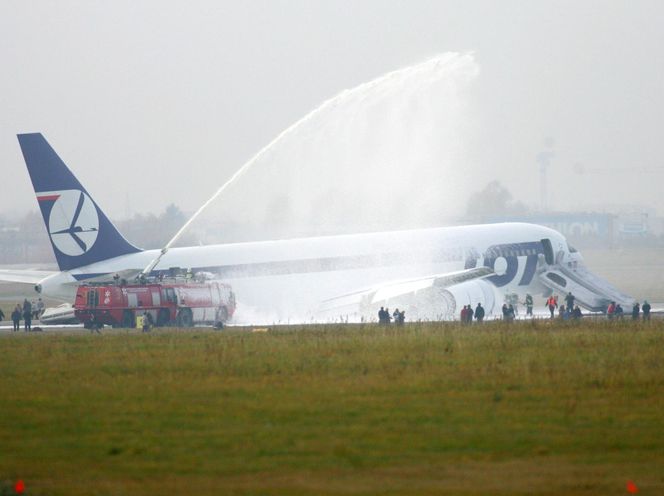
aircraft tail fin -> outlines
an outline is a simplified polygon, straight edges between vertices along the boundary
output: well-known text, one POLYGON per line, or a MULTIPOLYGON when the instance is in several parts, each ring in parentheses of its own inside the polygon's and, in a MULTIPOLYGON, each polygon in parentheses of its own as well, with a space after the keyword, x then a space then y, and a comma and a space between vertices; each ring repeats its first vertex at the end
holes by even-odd
POLYGON ((57 262, 60 270, 69 270, 119 256, 142 251, 128 242, 118 231, 46 140, 41 133, 30 133, 17 136, 37 198, 57 262))

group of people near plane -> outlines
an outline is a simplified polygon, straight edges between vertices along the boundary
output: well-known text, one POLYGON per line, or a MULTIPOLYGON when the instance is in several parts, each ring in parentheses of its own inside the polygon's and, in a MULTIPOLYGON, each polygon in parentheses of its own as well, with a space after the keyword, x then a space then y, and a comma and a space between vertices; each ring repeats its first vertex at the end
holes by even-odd
MULTIPOLYGON (((550 296, 547 300, 546 305, 551 313, 551 318, 554 318, 554 311, 558 307, 558 316, 565 320, 571 318, 578 319, 582 317, 582 313, 579 306, 575 304, 575 296, 569 291, 565 298, 566 306, 562 305, 558 306, 558 301, 557 296, 550 296)), ((642 312, 643 320, 650 320, 651 305, 645 299, 642 307, 638 301, 633 304, 631 315, 633 320, 638 320, 642 312)), ((606 310, 606 315, 609 320, 618 319, 622 319, 625 313, 620 303, 611 301, 606 310)))
MULTIPOLYGON (((14 308, 11 314, 11 319, 13 323, 13 331, 16 332, 20 330, 20 321, 24 320, 24 330, 27 332, 32 330, 32 320, 40 317, 44 310, 44 304, 41 298, 36 302, 31 302, 26 298, 22 304, 17 304, 14 308)), ((4 314, 0 308, 0 321, 4 320, 4 314)))
MULTIPOLYGON (((641 314, 644 321, 646 320, 650 320, 651 305, 645 299, 643 305, 640 305, 638 301, 634 303, 631 312, 631 316, 633 320, 638 320, 641 314)), ((624 311, 621 305, 614 302, 611 302, 607 309, 607 317, 609 320, 618 319, 622 319, 624 315, 624 311)))
POLYGON ((471 305, 464 305, 461 311, 460 315, 460 319, 462 323, 466 324, 470 324, 473 322, 473 318, 479 323, 483 322, 485 314, 485 311, 481 304, 482 303, 478 303, 474 311, 471 305))
POLYGON ((558 305, 558 295, 551 295, 546 301, 545 306, 550 312, 552 320, 555 316, 555 310, 558 309, 558 317, 564 320, 575 319, 580 319, 582 316, 582 312, 579 306, 575 304, 576 297, 570 292, 564 297, 566 305, 558 305))
POLYGON ((394 312, 390 316, 389 308, 385 308, 381 306, 378 312, 378 316, 379 324, 385 324, 389 325, 392 320, 394 320, 394 324, 401 325, 405 322, 405 310, 400 311, 397 307, 394 312))
MULTIPOLYGON (((558 305, 558 295, 552 295, 547 298, 545 306, 550 312, 551 319, 555 318, 557 309, 558 317, 564 320, 575 319, 580 319, 583 315, 579 305, 575 304, 576 298, 571 291, 564 297, 565 305, 558 305)), ((639 320, 641 313, 643 320, 650 320, 650 316, 651 306, 646 299, 642 306, 636 301, 632 308, 631 315, 633 320, 639 320)), ((613 301, 607 306, 606 315, 609 320, 618 319, 622 319, 625 312, 620 304, 613 301)), ((512 305, 504 304, 502 310, 504 320, 513 320, 514 316, 514 310, 512 305)), ((526 315, 533 316, 533 299, 531 295, 527 294, 525 299, 526 315)))
MULTIPOLYGON (((570 291, 564 298, 565 304, 559 305, 557 295, 552 295, 547 298, 544 306, 550 311, 551 319, 558 317, 563 320, 576 319, 580 319, 583 315, 580 307, 576 302, 576 298, 570 291)), ((479 302, 474 311, 471 305, 464 305, 460 312, 460 322, 465 324, 472 323, 474 318, 478 323, 483 321, 485 316, 485 311, 479 302)), ((644 320, 650 320, 651 306, 646 299, 642 306, 636 301, 632 307, 631 316, 634 321, 640 318, 644 320)), ((621 305, 615 302, 611 302, 606 310, 606 315, 609 320, 618 319, 622 319, 625 313, 621 305)), ((513 321, 517 312, 514 303, 506 303, 502 305, 502 320, 509 322, 513 321)), ((527 294, 523 303, 526 308, 526 316, 533 317, 533 308, 534 304, 533 297, 529 294, 527 294)), ((511 302, 514 298, 505 298, 511 302)))

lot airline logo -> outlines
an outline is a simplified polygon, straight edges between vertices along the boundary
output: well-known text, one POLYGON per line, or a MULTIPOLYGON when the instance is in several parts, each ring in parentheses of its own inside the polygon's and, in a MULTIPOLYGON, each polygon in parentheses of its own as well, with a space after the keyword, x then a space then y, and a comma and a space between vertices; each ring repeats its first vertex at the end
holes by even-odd
POLYGON ((87 194, 79 190, 64 190, 51 192, 41 192, 36 195, 43 212, 49 212, 43 209, 45 203, 52 202, 47 224, 50 237, 56 248, 65 255, 78 256, 85 254, 91 249, 96 241, 99 230, 99 219, 96 206, 87 194))

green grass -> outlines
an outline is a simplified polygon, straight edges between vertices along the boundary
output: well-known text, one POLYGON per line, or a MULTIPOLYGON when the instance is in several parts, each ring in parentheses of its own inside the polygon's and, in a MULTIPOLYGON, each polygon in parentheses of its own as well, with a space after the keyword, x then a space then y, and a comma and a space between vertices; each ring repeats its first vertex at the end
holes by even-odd
POLYGON ((540 322, 509 325, 499 323, 470 327, 447 324, 410 324, 403 328, 375 326, 317 326, 276 328, 267 333, 158 330, 149 335, 124 331, 105 331, 102 336, 79 333, 7 334, 0 337, 0 480, 25 479, 28 494, 85 495, 248 494, 626 494, 625 481, 634 479, 643 494, 664 494, 664 324, 585 322, 578 324, 540 322))

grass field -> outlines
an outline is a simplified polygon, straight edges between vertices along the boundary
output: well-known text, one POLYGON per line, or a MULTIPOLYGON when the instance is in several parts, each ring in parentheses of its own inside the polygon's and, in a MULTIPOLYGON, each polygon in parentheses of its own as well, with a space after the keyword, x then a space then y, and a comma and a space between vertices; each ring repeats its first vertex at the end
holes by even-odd
POLYGON ((0 338, 0 478, 7 494, 10 481, 24 479, 27 495, 320 494, 457 494, 472 495, 495 494, 627 494, 626 481, 633 480, 643 495, 664 493, 664 324, 586 322, 571 324, 542 322, 463 327, 450 324, 411 324, 402 328, 367 326, 309 326, 272 329, 268 332, 158 330, 147 336, 131 331, 105 331, 103 336, 75 333, 3 334, 0 338))

